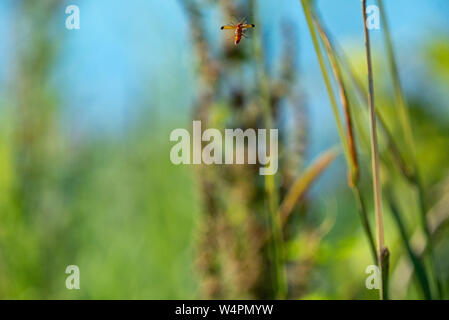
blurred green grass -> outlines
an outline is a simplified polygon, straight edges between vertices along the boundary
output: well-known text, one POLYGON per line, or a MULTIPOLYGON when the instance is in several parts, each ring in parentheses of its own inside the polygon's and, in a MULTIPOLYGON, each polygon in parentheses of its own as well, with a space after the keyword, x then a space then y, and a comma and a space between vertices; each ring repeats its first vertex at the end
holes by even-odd
MULTIPOLYGON (((44 298, 151 299, 196 297, 196 277, 193 267, 193 251, 194 229, 197 224, 199 208, 192 173, 187 167, 175 167, 167 160, 170 151, 163 132, 118 142, 114 141, 98 141, 74 153, 56 174, 65 177, 50 187, 58 189, 59 208, 52 212, 37 208, 32 213, 33 217, 24 217, 12 193, 17 186, 11 147, 3 133, 0 145, 0 188, 1 192, 0 249, 0 296, 4 298, 44 298), (68 291, 65 287, 65 267, 71 264, 79 265, 81 272, 81 290, 68 291)), ((50 198, 47 208, 53 205, 50 198)), ((42 195, 47 190, 38 190, 42 195)))

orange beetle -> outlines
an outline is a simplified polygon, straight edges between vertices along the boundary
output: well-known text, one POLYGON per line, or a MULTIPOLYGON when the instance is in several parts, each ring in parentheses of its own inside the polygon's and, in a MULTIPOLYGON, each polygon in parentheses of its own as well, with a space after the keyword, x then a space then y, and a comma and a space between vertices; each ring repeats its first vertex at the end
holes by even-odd
POLYGON ((239 23, 236 25, 232 25, 234 24, 222 26, 221 29, 222 30, 235 30, 235 45, 239 44, 243 36, 244 38, 245 36, 245 30, 250 28, 254 28, 256 26, 253 24, 249 24, 239 23))

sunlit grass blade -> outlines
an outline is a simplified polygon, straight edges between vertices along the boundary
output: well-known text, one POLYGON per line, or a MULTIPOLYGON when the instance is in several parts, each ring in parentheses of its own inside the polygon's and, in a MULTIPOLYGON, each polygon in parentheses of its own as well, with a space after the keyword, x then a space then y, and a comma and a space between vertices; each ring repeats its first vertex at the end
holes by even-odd
POLYGON ((394 201, 392 197, 391 192, 386 192, 387 196, 386 198, 396 223, 402 240, 405 247, 410 260, 413 265, 421 288, 426 299, 432 299, 429 282, 425 268, 418 256, 415 253, 411 247, 405 226, 398 208, 394 201))
POLYGON ((307 23, 319 64, 320 68, 326 88, 330 100, 336 123, 338 133, 343 147, 344 153, 348 168, 351 170, 351 163, 352 163, 349 149, 347 139, 344 132, 343 125, 338 107, 337 101, 334 93, 332 87, 331 81, 327 71, 325 61, 322 53, 320 47, 319 42, 315 28, 313 22, 312 15, 312 11, 311 7, 310 0, 301 0, 301 2, 307 23))
POLYGON ((352 168, 351 173, 348 177, 357 205, 361 220, 363 229, 367 237, 373 259, 377 264, 377 257, 375 244, 363 198, 360 191, 359 184, 359 166, 355 138, 353 130, 352 109, 351 109, 346 87, 343 79, 343 75, 337 60, 338 60, 336 51, 316 12, 315 13, 312 7, 312 16, 318 32, 326 50, 332 70, 338 86, 340 94, 340 98, 344 113, 346 122, 348 144, 350 155, 352 168))
POLYGON ((351 169, 350 184, 354 185, 358 183, 359 168, 358 164, 358 160, 353 129, 351 112, 347 91, 344 84, 340 68, 337 62, 332 45, 315 13, 312 8, 312 16, 322 41, 325 47, 334 76, 337 82, 340 96, 340 99, 346 122, 346 128, 348 143, 348 147, 351 163, 351 169))
POLYGON ((279 209, 279 216, 281 217, 281 221, 283 225, 286 223, 292 211, 298 202, 305 193, 311 186, 321 175, 337 157, 338 153, 335 149, 332 149, 327 151, 320 156, 298 177, 292 186, 287 193, 279 209))

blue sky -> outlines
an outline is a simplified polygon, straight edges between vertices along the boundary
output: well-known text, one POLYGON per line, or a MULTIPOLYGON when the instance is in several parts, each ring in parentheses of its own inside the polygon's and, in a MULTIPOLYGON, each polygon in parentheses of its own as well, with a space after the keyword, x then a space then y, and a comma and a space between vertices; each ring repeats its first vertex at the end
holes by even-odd
MULTIPOLYGON (((65 118, 71 128, 81 130, 105 130, 111 132, 120 131, 142 106, 176 114, 183 113, 188 114, 193 95, 194 77, 186 19, 177 0, 107 0, 85 1, 65 1, 69 4, 78 3, 81 13, 81 29, 74 31, 65 30, 64 23, 66 16, 62 7, 58 23, 63 30, 64 41, 61 59, 55 74, 54 84, 62 94, 62 101, 69 107, 65 118)), ((328 123, 331 131, 333 122, 315 57, 298 0, 284 0, 278 1, 260 0, 262 25, 271 56, 276 56, 276 44, 279 40, 279 27, 285 20, 294 23, 300 30, 298 35, 301 51, 301 69, 306 80, 304 89, 308 97, 311 120, 328 123)), ((398 54, 413 61, 413 48, 435 31, 448 28, 449 4, 447 0, 396 0, 386 1, 394 38, 397 42, 398 54)), ((360 0, 318 0, 318 6, 325 20, 341 44, 356 44, 363 42, 360 26, 360 0)), ((4 0, 0 5, 0 79, 3 84, 10 78, 8 67, 13 59, 13 54, 10 50, 13 33, 12 28, 15 15, 11 0, 4 0)), ((208 27, 218 31, 212 35, 220 36, 219 26, 227 22, 212 14, 208 27)))

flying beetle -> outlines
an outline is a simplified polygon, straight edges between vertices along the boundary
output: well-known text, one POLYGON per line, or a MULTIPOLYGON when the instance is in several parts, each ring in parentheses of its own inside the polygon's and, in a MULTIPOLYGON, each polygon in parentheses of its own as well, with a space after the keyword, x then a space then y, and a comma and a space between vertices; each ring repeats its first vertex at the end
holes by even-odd
POLYGON ((221 30, 235 30, 234 32, 235 38, 234 36, 234 41, 235 45, 238 45, 243 37, 245 37, 245 32, 246 30, 251 28, 255 28, 254 24, 239 23, 237 24, 232 24, 226 25, 221 27, 221 30))

